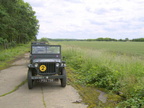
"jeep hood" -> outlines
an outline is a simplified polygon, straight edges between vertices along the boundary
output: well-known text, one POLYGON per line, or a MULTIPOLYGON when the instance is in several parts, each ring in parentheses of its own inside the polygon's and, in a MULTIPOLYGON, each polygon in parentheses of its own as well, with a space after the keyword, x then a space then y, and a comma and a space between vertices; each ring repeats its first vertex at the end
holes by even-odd
POLYGON ((38 62, 61 62, 61 59, 35 59, 34 58, 33 63, 38 62))

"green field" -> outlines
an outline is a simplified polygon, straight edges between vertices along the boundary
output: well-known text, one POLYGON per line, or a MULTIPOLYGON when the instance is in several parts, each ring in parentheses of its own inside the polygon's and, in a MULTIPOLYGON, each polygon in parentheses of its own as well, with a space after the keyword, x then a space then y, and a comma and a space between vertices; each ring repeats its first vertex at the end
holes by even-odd
POLYGON ((144 56, 144 42, 93 42, 95 41, 90 42, 84 41, 85 42, 81 41, 66 41, 61 43, 63 43, 63 44, 71 46, 75 46, 77 47, 89 49, 96 50, 111 52, 119 53, 123 54, 136 55, 144 56))
POLYGON ((143 87, 144 79, 144 46, 143 48, 144 44, 143 42, 97 42, 77 41, 69 41, 65 42, 60 42, 55 44, 62 44, 63 54, 66 58, 67 65, 72 68, 77 76, 77 82, 80 84, 87 86, 91 86, 101 88, 103 88, 107 90, 120 95, 123 99, 122 101, 118 102, 117 106, 122 107, 128 107, 139 108, 144 107, 144 85, 143 87))

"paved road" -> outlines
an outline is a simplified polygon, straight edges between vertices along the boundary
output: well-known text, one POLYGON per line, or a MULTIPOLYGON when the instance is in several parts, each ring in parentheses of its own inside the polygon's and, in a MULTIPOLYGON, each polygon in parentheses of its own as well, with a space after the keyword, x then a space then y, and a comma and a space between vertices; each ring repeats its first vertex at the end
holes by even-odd
POLYGON ((37 83, 33 89, 31 90, 28 89, 26 80, 27 74, 27 64, 29 60, 28 59, 28 54, 25 54, 25 57, 13 63, 11 67, 0 71, 0 108, 86 108, 87 106, 82 103, 77 104, 74 102, 81 100, 78 93, 77 92, 72 86, 68 85, 67 84, 66 88, 62 88, 60 85, 60 82, 55 82, 41 83, 37 83))

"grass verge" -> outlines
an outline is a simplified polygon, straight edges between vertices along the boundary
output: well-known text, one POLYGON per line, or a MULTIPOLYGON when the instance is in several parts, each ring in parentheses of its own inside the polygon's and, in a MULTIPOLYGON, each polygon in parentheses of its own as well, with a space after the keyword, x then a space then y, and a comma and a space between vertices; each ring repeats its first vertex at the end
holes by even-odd
POLYGON ((30 50, 30 44, 20 44, 16 46, 16 47, 4 50, 1 51, 0 56, 0 70, 1 70, 10 66, 10 63, 14 61, 13 60, 17 59, 15 58, 20 58, 22 55, 30 50))

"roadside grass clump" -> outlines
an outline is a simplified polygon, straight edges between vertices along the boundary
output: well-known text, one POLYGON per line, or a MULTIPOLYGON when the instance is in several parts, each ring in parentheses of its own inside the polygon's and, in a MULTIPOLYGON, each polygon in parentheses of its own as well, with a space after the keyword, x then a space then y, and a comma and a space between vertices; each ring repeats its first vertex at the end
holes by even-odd
POLYGON ((109 91, 117 94, 122 97, 122 100, 117 100, 117 107, 120 108, 134 107, 137 108, 144 107, 144 85, 143 87, 144 79, 144 63, 142 59, 141 59, 137 56, 128 56, 127 54, 123 54, 111 53, 109 51, 101 50, 95 50, 77 47, 73 46, 63 45, 63 54, 67 63, 68 67, 72 67, 75 73, 75 74, 79 74, 76 77, 76 82, 84 86, 89 86, 101 88, 104 88, 109 91))
POLYGON ((15 59, 16 57, 21 55, 29 51, 30 47, 30 44, 20 44, 15 47, 7 49, 3 50, 5 49, 1 50, 0 57, 0 69, 2 69, 8 66, 9 65, 8 61, 9 62, 15 59))

